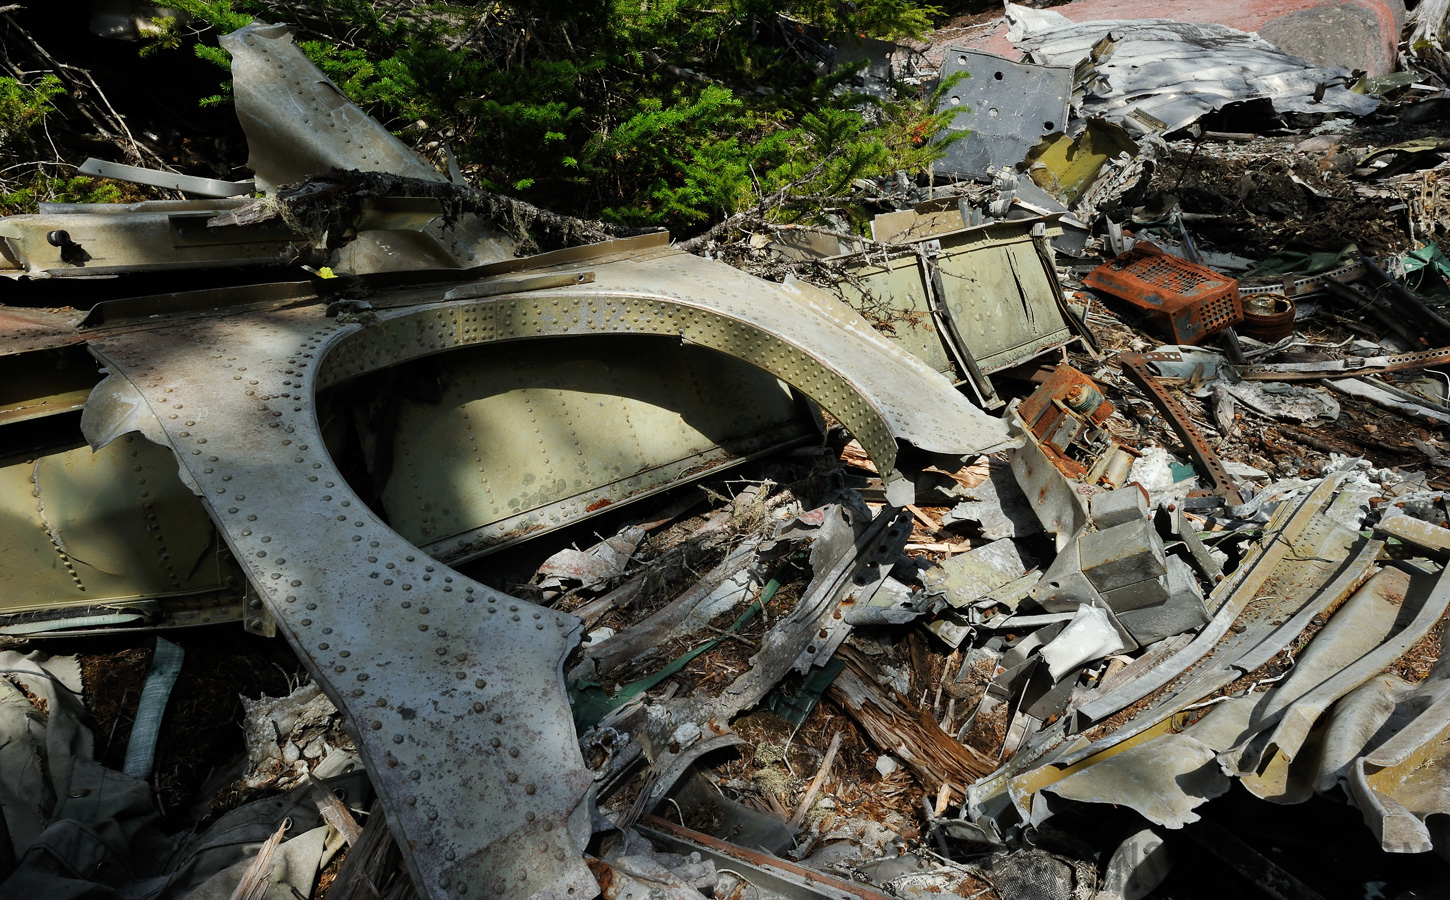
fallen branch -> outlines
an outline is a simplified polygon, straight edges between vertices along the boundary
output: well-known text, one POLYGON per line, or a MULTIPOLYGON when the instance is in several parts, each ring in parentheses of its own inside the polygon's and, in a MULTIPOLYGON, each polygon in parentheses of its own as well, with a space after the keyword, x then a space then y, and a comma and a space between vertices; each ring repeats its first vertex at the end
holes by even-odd
POLYGON ((101 137, 116 144, 129 163, 140 164, 149 159, 152 166, 168 171, 175 171, 163 159, 136 140, 88 70, 60 62, 53 56, 8 13, 20 8, 14 4, 0 8, 0 17, 7 29, 19 35, 30 47, 36 59, 48 67, 65 85, 78 110, 90 123, 101 137), (85 99, 87 93, 93 93, 99 100, 94 113, 85 99), (87 84, 83 83, 71 73, 83 75, 87 84))
POLYGON ((804 821, 817 795, 828 776, 840 746, 842 738, 842 734, 839 730, 834 734, 819 770, 790 821, 792 828, 799 828, 804 821))
POLYGON ((555 213, 516 199, 465 185, 429 181, 376 172, 333 171, 281 188, 275 198, 262 198, 209 220, 211 226, 251 224, 280 217, 319 246, 334 250, 356 237, 367 201, 397 197, 437 199, 442 206, 445 223, 452 224, 465 214, 473 214, 517 240, 524 254, 544 246, 551 248, 569 247, 649 233, 658 229, 629 228, 555 213))

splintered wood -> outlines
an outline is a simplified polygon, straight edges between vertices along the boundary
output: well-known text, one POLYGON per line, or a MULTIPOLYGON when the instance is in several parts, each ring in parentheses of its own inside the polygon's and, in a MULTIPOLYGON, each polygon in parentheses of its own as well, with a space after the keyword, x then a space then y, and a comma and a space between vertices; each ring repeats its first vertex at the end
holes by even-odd
POLYGON ((844 646, 838 655, 847 665, 830 687, 826 695, 847 711, 877 746, 888 749, 901 759, 923 785, 935 789, 948 784, 953 793, 963 794, 966 786, 994 770, 996 762, 959 743, 940 729, 929 710, 915 708, 909 701, 876 684, 870 659, 853 648, 844 646))

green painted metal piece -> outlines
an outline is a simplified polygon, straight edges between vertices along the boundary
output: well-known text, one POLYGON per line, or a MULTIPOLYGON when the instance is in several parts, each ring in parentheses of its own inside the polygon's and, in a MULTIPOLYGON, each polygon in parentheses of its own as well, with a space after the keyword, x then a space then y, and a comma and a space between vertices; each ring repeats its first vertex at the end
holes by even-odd
MULTIPOLYGON (((712 349, 644 336, 583 338, 560 342, 507 345, 493 352, 466 352, 429 359, 332 392, 360 420, 385 397, 397 405, 387 418, 397 423, 387 434, 364 432, 363 448, 374 483, 381 479, 380 506, 390 525, 411 542, 452 562, 473 558, 590 515, 820 434, 807 404, 773 376, 712 349), (408 389, 417 384, 437 385, 436 395, 408 389)), ((348 448, 332 445, 334 458, 346 457, 348 448)))
POLYGON ((76 626, 76 620, 90 620, 91 627, 130 624, 204 624, 238 618, 243 580, 200 501, 181 483, 173 453, 133 433, 94 453, 86 446, 68 446, 37 455, 0 458, 0 568, 0 633, 32 633, 76 626))
POLYGON ((919 249, 896 252, 883 261, 878 254, 837 257, 851 267, 856 280, 841 283, 845 300, 894 343, 959 384, 972 382, 991 403, 992 389, 983 376, 1009 368, 1081 337, 1090 351, 1093 345, 1067 309, 1046 241, 1059 230, 1054 221, 1041 219, 1010 221, 943 232, 935 219, 912 243, 919 249))

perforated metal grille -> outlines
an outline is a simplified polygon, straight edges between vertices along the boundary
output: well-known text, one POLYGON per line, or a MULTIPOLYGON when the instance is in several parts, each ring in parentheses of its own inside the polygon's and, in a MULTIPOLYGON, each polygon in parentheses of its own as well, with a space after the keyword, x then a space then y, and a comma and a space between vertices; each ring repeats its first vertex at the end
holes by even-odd
POLYGON ((1177 257, 1150 251, 1138 250, 1102 264, 1084 279, 1084 285, 1121 298, 1155 315, 1166 316, 1175 340, 1181 343, 1190 343, 1243 320, 1243 309, 1236 281, 1177 257))

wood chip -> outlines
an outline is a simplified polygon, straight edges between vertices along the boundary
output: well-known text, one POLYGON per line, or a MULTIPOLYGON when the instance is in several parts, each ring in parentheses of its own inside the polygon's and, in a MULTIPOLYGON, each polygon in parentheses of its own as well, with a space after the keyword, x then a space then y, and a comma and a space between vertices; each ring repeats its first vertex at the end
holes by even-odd
POLYGON ((792 828, 799 828, 827 777, 841 743, 842 733, 838 730, 833 736, 823 760, 822 764, 790 822, 792 828))

